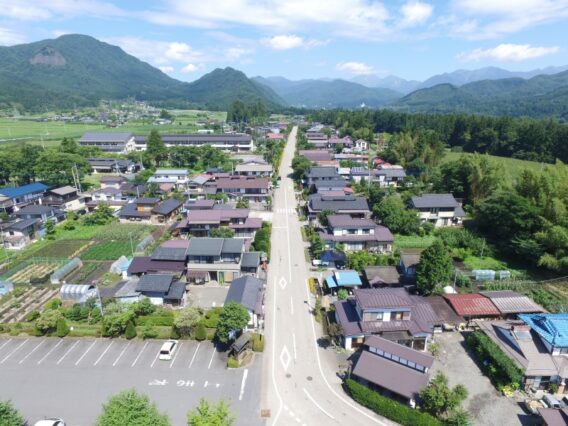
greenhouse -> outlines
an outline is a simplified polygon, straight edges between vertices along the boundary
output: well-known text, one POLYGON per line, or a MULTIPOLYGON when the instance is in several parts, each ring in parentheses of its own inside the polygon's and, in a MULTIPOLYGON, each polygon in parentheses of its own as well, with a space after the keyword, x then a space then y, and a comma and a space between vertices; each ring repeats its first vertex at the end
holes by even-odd
POLYGON ((98 299, 98 289, 94 285, 84 284, 64 284, 60 290, 60 297, 62 301, 72 301, 75 303, 85 303, 89 299, 94 297, 98 299))
POLYGON ((68 275, 75 270, 79 268, 83 265, 79 258, 73 258, 72 260, 64 265, 60 268, 54 271, 50 278, 51 284, 60 284, 64 279, 68 275))

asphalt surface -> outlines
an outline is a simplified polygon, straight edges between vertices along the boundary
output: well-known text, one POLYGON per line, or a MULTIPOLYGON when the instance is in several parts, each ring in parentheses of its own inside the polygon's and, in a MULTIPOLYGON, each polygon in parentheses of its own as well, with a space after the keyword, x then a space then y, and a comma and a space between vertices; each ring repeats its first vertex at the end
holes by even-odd
POLYGON ((258 415, 259 410, 262 356, 258 356, 253 364, 244 369, 226 369, 225 354, 217 352, 211 342, 181 341, 171 361, 159 361, 157 356, 163 341, 152 340, 146 341, 132 340, 32 338, 0 338, 0 400, 11 400, 31 424, 45 417, 61 417, 71 426, 91 426, 101 411, 102 404, 112 395, 125 389, 134 388, 148 395, 159 409, 167 413, 174 425, 186 425, 186 413, 203 397, 211 400, 226 399, 237 414, 237 425, 253 425, 262 424, 258 415))
POLYGON ((313 319, 309 309, 315 303, 308 290, 308 267, 304 255, 304 243, 301 237, 300 224, 296 210, 297 205, 293 188, 291 163, 295 150, 297 127, 291 132, 284 154, 280 170, 281 184, 274 197, 275 203, 273 211, 271 260, 268 271, 267 292, 265 299, 265 331, 267 336, 263 361, 263 388, 261 406, 270 425, 323 425, 391 425, 389 421, 379 417, 354 402, 342 391, 340 379, 336 376, 337 362, 331 350, 326 351, 317 345, 321 327, 313 319))

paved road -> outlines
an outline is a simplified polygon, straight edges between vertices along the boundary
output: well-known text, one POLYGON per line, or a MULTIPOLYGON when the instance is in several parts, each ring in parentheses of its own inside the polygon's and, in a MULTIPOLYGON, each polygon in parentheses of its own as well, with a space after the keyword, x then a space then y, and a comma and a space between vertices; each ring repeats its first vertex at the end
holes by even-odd
POLYGON ((350 426, 361 425, 388 425, 392 424, 356 404, 342 391, 339 378, 335 376, 337 368, 331 352, 318 347, 319 325, 315 323, 308 304, 313 305, 307 284, 308 268, 305 260, 299 220, 296 211, 297 204, 295 199, 292 180, 288 177, 292 173, 291 164, 295 149, 297 126, 291 133, 284 153, 280 173, 282 186, 276 190, 272 229, 272 251, 267 283, 267 293, 265 301, 265 329, 267 337, 263 369, 263 398, 260 408, 270 410, 269 425, 288 425, 292 424, 309 425, 335 424, 344 426, 348 422, 350 426))
POLYGON ((134 341, 99 339, 15 338, 0 338, 0 400, 12 400, 16 407, 27 417, 31 424, 46 416, 61 416, 70 426, 91 426, 99 414, 103 403, 109 396, 122 390, 134 387, 139 391, 148 394, 151 400, 157 404, 160 410, 165 411, 176 426, 186 424, 186 414, 202 397, 212 400, 223 398, 229 402, 238 415, 237 424, 243 426, 263 424, 257 416, 250 413, 259 413, 259 390, 261 379, 261 360, 257 358, 254 364, 245 369, 227 370, 223 354, 216 352, 211 342, 181 341, 172 361, 159 361, 157 355, 163 341, 134 341))

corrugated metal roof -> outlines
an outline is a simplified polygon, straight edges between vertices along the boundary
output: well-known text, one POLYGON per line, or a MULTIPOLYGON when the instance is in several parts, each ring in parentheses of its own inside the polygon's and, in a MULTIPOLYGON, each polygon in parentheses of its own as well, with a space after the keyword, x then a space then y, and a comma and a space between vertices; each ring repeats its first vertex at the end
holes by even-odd
POLYGON ((0 188, 0 194, 10 198, 12 198, 34 193, 37 192, 43 192, 47 190, 48 186, 40 182, 33 183, 17 187, 0 188))
POLYGON ((465 316, 498 316, 500 313, 496 306, 492 302, 491 300, 477 293, 472 294, 447 294, 442 296, 447 300, 458 315, 465 316))
POLYGON ((533 313, 546 312, 543 308, 526 296, 512 291, 507 290, 505 291, 497 291, 479 292, 484 296, 490 299, 500 312, 504 314, 515 313, 533 313))
POLYGON ((428 208, 443 207, 454 208, 458 206, 457 202, 452 194, 425 194, 421 196, 413 196, 411 199, 413 204, 415 208, 428 208))
POLYGON ((527 324, 545 340, 552 345, 555 346, 568 347, 568 313, 561 313, 555 314, 549 313, 547 314, 520 314, 519 318, 527 324))
POLYGON ((121 142, 125 143, 133 136, 131 132, 87 132, 79 139, 79 143, 84 142, 121 142))

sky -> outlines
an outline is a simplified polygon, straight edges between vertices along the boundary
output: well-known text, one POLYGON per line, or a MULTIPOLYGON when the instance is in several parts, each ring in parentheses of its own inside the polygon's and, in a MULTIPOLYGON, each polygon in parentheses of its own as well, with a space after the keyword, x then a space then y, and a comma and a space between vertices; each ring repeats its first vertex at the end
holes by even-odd
POLYGON ((487 66, 495 66, 512 70, 527 70, 568 64, 568 0, 238 0, 159 0, 155 1, 81 0, 0 0, 0 45, 10 46, 73 33, 86 34, 115 45, 177 79, 191 81, 216 68, 229 66, 243 71, 249 76, 283 76, 289 79, 379 77, 394 75, 407 79, 424 80, 433 75, 458 69, 475 69, 487 66))

